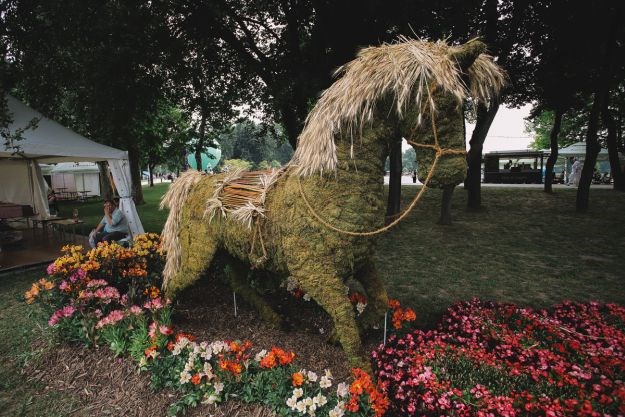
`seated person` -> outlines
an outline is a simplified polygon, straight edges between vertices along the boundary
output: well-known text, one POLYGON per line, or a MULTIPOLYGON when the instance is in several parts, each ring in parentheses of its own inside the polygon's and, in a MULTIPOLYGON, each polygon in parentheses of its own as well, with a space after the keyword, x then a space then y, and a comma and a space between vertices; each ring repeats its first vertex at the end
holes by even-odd
POLYGON ((104 205, 104 216, 96 228, 92 230, 89 236, 89 241, 92 248, 95 248, 99 242, 121 240, 128 236, 128 224, 126 218, 113 200, 105 200, 104 205))
POLYGON ((53 189, 49 188, 47 197, 49 206, 50 214, 58 214, 57 198, 55 193, 53 189))

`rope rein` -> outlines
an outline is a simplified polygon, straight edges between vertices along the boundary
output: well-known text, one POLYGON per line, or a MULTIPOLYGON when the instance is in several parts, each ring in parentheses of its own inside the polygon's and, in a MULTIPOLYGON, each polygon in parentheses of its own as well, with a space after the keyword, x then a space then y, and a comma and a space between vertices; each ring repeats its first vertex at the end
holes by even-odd
POLYGON ((436 166, 441 156, 446 155, 460 154, 465 155, 466 151, 450 149, 444 149, 439 146, 438 136, 434 116, 431 110, 431 119, 432 131, 434 138, 434 144, 423 144, 417 143, 407 140, 408 143, 414 146, 431 149, 435 151, 435 157, 431 167, 421 189, 415 196, 409 205, 394 221, 383 227, 370 231, 362 232, 358 232, 346 230, 333 225, 321 217, 310 204, 305 194, 302 186, 300 177, 298 175, 297 180, 300 194, 311 215, 322 224, 329 229, 346 235, 362 237, 377 235, 387 231, 391 228, 395 226, 409 214, 419 201, 427 188, 430 181, 435 171, 436 166))

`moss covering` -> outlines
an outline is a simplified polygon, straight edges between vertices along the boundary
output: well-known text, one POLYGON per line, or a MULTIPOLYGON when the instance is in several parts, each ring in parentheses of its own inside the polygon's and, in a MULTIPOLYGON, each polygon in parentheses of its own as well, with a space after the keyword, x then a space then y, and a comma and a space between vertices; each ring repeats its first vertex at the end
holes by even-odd
MULTIPOLYGON (((450 94, 437 90, 434 94, 436 106, 435 123, 439 146, 444 149, 465 150, 465 142, 464 121, 462 111, 462 105, 450 94)), ((454 186, 465 180, 467 169, 466 158, 464 154, 450 154, 441 156, 437 164, 436 169, 428 185, 429 187, 443 188, 447 186, 454 186)), ((413 146, 416 152, 417 160, 417 173, 420 180, 424 181, 430 170, 435 157, 435 150, 427 148, 413 146)), ((427 144, 434 145, 435 139, 433 132, 430 111, 423 116, 424 123, 417 128, 411 141, 421 144, 427 144)))

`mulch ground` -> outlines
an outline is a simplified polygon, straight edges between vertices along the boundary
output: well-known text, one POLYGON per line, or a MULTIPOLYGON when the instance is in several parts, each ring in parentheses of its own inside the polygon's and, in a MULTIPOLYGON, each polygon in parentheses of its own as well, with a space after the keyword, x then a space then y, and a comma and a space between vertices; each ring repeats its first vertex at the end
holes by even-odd
MULTIPOLYGON (((194 334, 198 341, 235 340, 251 340, 255 352, 275 346, 296 352, 296 366, 321 373, 326 368, 331 370, 337 382, 349 379, 350 371, 345 353, 338 347, 327 343, 327 335, 331 327, 331 319, 313 303, 295 299, 285 294, 273 298, 272 303, 285 319, 285 329, 274 329, 261 320, 256 313, 241 300, 237 299, 237 316, 235 317, 232 291, 215 280, 204 279, 179 297, 175 304, 173 321, 176 329, 194 334)), ((108 416, 133 416, 140 417, 165 416, 168 407, 180 394, 173 391, 152 392, 149 387, 149 373, 137 373, 137 368, 129 358, 115 358, 108 348, 91 349, 64 344, 50 352, 29 372, 30 378, 44 384, 46 390, 54 390, 64 392, 77 399, 79 404, 71 415, 108 416)), ((265 407, 230 401, 218 406, 199 406, 189 411, 188 416, 268 417, 275 415, 265 407)), ((367 342, 367 348, 370 352, 381 339, 379 334, 367 342)))

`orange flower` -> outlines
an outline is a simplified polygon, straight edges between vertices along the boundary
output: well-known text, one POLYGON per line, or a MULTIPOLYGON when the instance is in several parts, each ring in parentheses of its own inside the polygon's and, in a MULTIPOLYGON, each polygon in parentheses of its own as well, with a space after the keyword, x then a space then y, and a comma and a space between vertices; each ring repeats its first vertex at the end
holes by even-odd
POLYGON ((364 391, 362 382, 358 379, 357 378, 350 386, 349 392, 354 395, 359 395, 363 393, 364 391))
POLYGON ((299 386, 300 386, 303 384, 304 378, 303 374, 299 372, 296 372, 292 374, 292 385, 296 387, 299 386))
POLYGON ((145 349, 144 353, 146 357, 154 357, 155 354, 158 348, 158 346, 157 345, 153 345, 146 349, 145 349))
POLYGON ((394 299, 390 299, 389 298, 388 303, 389 308, 394 309, 396 309, 400 307, 400 303, 398 300, 394 299))
POLYGON ((194 385, 198 385, 201 383, 201 379, 202 377, 198 372, 191 377, 191 381, 194 385))
POLYGON ((273 353, 269 353, 268 355, 263 358, 260 362, 261 369, 262 368, 270 369, 274 367, 275 367, 277 363, 275 355, 273 353))
POLYGON ((403 320, 406 321, 415 321, 416 319, 416 315, 414 311, 410 308, 406 308, 404 311, 403 316, 403 320))

